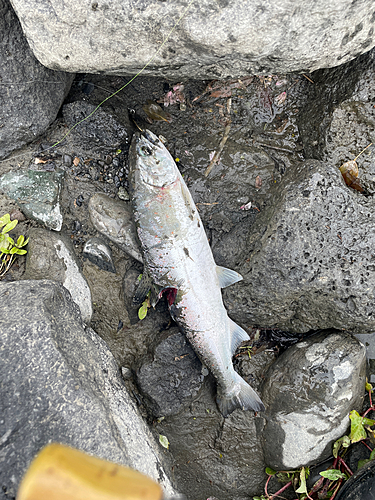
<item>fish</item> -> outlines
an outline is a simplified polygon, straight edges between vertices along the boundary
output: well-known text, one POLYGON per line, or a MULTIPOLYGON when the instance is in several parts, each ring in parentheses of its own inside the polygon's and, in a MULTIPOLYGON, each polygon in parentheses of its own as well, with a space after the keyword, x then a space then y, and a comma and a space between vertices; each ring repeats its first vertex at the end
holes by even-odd
POLYGON ((242 280, 242 276, 235 271, 216 265, 199 213, 188 188, 175 162, 163 142, 154 134, 147 129, 142 133, 136 132, 132 140, 129 155, 129 184, 136 230, 140 244, 146 273, 160 289, 160 293, 166 296, 171 316, 183 332, 201 361, 214 376, 217 383, 217 392, 216 401, 222 415, 226 417, 236 409, 260 411, 264 410, 264 405, 258 395, 244 379, 234 370, 232 358, 240 343, 249 339, 248 334, 229 317, 223 303, 221 289, 242 280))

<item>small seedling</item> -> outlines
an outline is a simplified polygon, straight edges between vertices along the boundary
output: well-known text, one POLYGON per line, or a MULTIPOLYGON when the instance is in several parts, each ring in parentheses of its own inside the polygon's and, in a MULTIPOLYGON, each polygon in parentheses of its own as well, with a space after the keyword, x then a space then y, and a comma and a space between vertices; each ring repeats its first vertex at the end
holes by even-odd
POLYGON ((6 214, 0 218, 0 228, 2 228, 0 235, 0 278, 2 278, 10 268, 14 261, 17 255, 23 255, 27 253, 22 247, 26 246, 30 238, 25 239, 23 235, 19 236, 16 242, 7 234, 16 227, 18 220, 10 221, 10 214, 6 214))

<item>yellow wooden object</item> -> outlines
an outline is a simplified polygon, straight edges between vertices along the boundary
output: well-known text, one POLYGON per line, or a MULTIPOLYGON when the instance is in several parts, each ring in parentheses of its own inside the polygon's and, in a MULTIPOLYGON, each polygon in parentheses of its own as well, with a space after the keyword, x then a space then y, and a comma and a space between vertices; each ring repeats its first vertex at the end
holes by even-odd
POLYGON ((72 448, 54 443, 45 447, 32 462, 18 490, 17 500, 161 500, 163 495, 162 488, 153 480, 137 471, 91 456, 72 448))

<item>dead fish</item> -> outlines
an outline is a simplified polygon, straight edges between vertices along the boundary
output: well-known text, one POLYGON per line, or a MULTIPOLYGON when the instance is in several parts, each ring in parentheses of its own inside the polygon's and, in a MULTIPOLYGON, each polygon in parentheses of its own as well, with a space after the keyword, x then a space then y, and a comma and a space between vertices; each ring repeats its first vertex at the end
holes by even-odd
POLYGON ((226 416, 237 408, 258 410, 264 410, 264 406, 257 394, 233 369, 232 356, 242 341, 249 340, 247 333, 229 317, 223 303, 221 289, 241 280, 242 276, 236 272, 216 265, 197 209, 190 193, 172 157, 162 142, 151 131, 145 130, 143 135, 136 133, 132 141, 130 152, 130 182, 134 217, 141 246, 145 268, 147 273, 166 296, 172 317, 183 331, 200 359, 213 374, 217 382, 217 403, 222 414, 226 416))

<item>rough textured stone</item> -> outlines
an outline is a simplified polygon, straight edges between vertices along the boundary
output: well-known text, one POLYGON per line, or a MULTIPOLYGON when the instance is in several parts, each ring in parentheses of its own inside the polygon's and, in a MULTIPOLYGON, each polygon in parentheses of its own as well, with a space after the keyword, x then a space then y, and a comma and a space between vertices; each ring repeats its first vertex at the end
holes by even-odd
POLYGON ((353 409, 361 410, 366 371, 366 348, 348 333, 327 331, 313 335, 306 340, 296 344, 283 353, 267 372, 262 397, 266 407, 265 417, 267 421, 263 434, 263 445, 266 464, 279 470, 289 470, 321 461, 331 455, 333 442, 344 434, 349 426, 349 412, 353 409))
POLYGON ((112 258, 112 254, 111 250, 101 238, 94 237, 87 241, 84 246, 83 251, 83 256, 88 258, 92 262, 102 269, 114 273, 116 273, 112 258))
POLYGON ((142 262, 142 258, 137 240, 131 205, 121 200, 111 198, 103 193, 97 193, 90 198, 88 207, 91 220, 95 228, 101 233, 115 243, 118 247, 137 260, 142 262))
POLYGON ((87 147, 104 150, 112 150, 128 142, 128 135, 126 129, 115 120, 111 115, 100 108, 84 101, 77 101, 63 105, 63 115, 69 129, 79 123, 72 132, 74 134, 78 133, 87 143, 87 147), (92 114, 92 116, 81 123, 78 122, 92 114))
POLYGON ((375 244, 375 235, 374 199, 366 197, 346 186, 338 169, 311 159, 290 169, 274 191, 274 204, 261 211, 247 240, 245 249, 233 249, 234 258, 242 263, 237 269, 244 277, 244 281, 224 290, 224 296, 228 299, 230 312, 241 321, 261 325, 274 325, 286 331, 299 332, 328 328, 346 329, 361 333, 375 331, 374 300, 375 278, 375 263, 372 250, 375 244))
MULTIPOLYGON (((375 121, 373 104, 375 100, 375 88, 373 84, 373 77, 375 69, 375 49, 364 56, 331 72, 321 71, 314 75, 315 84, 308 92, 309 98, 298 117, 299 125, 305 151, 308 157, 324 161, 338 168, 345 162, 352 160, 368 145, 375 142, 375 121)), ((359 174, 360 182, 367 192, 373 195, 375 191, 375 155, 373 146, 358 158, 359 174)))
POLYGON ((73 81, 74 75, 67 73, 48 69, 38 62, 27 43, 18 20, 8 0, 0 0, 0 7, 0 145, 0 158, 7 156, 10 152, 33 140, 43 133, 56 117, 59 109, 73 81))
POLYGON ((53 441, 73 446, 103 458, 131 466, 159 481, 169 494, 174 492, 163 466, 159 448, 145 425, 122 383, 118 368, 105 343, 89 328, 84 328, 77 307, 64 287, 51 281, 43 280, 0 284, 0 294, 2 298, 2 312, 0 322, 0 402, 0 434, 3 438, 0 453, 0 498, 5 500, 14 496, 21 478, 33 457, 47 443, 53 441))
POLYGON ((47 0, 31 0, 26 3, 21 0, 12 0, 34 54, 47 67, 69 71, 121 74, 136 74, 155 56, 144 73, 174 77, 216 78, 263 72, 288 72, 336 66, 372 48, 375 42, 373 37, 374 9, 372 0, 351 1, 303 0, 296 5, 292 0, 276 0, 252 2, 241 0, 220 3, 204 0, 198 3, 143 1, 136 3, 117 1, 109 4, 94 2, 79 3, 70 0, 61 4, 47 0), (184 12, 187 6, 187 11, 165 45, 161 45, 184 12))
POLYGON ((71 243, 67 237, 63 235, 49 232, 43 229, 31 229, 29 233, 29 240, 25 274, 23 279, 32 280, 40 280, 47 279, 60 282, 70 293, 75 303, 79 306, 83 321, 89 325, 93 312, 92 307, 91 292, 87 282, 80 269, 80 266, 73 250, 71 243))
POLYGON ((60 210, 60 197, 62 180, 64 176, 64 172, 60 170, 52 171, 54 172, 30 170, 22 170, 10 171, 0 177, 0 189, 8 196, 18 202, 26 216, 43 224, 47 227, 56 231, 60 231, 62 226, 63 220, 60 210))
MULTIPOLYGON (((143 364, 137 373, 137 381, 141 391, 150 403, 149 405, 153 414, 158 417, 170 415, 178 413, 183 405, 189 404, 197 394, 202 385, 204 377, 202 369, 202 365, 185 337, 182 333, 177 331, 166 338, 156 347, 152 361, 147 362, 143 364)), ((206 368, 205 373, 209 374, 206 368)))

